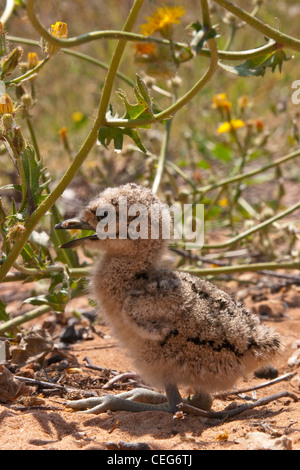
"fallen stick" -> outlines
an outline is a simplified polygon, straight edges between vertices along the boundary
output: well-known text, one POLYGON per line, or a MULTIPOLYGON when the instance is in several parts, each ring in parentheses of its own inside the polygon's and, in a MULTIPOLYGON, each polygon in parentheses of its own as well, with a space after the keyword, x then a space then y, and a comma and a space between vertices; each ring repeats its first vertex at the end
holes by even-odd
POLYGON ((293 399, 294 401, 298 401, 298 397, 294 394, 287 391, 283 391, 276 394, 264 397, 251 403, 238 405, 235 409, 225 410, 219 412, 213 411, 208 411, 202 410, 186 403, 182 403, 178 405, 178 410, 195 415, 211 419, 225 419, 230 418, 257 407, 265 405, 271 402, 284 397, 288 397, 293 399))
POLYGON ((233 390, 223 393, 218 393, 214 394, 214 398, 224 398, 228 396, 235 395, 237 395, 251 391, 252 391, 267 387, 285 380, 287 380, 291 378, 297 374, 297 372, 293 372, 295 373, 288 373, 264 383, 250 387, 242 389, 233 390))
MULTIPOLYGON (((98 396, 96 392, 89 390, 84 390, 73 387, 62 385, 56 383, 48 382, 40 380, 14 375, 14 378, 20 381, 25 382, 32 385, 37 385, 41 387, 41 388, 45 388, 49 389, 50 388, 63 391, 64 392, 77 392, 83 395, 94 396, 98 396)), ((3 374, 1 373, 0 373, 1 376, 3 374)))

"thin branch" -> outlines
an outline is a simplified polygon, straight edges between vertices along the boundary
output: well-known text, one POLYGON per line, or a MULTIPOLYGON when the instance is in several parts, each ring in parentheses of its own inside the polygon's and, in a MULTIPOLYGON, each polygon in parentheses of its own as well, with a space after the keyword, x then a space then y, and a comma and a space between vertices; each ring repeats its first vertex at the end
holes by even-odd
POLYGON ((39 64, 34 67, 24 74, 14 79, 5 82, 6 86, 15 85, 16 85, 25 80, 27 80, 31 78, 33 76, 47 63, 50 58, 51 57, 47 57, 40 61, 39 64))
MULTIPOLYGON (((64 48, 60 51, 67 55, 73 56, 88 62, 101 68, 108 71, 109 65, 93 57, 83 53, 64 48)), ((40 47, 40 42, 32 40, 26 38, 22 38, 8 35, 7 38, 9 41, 28 45, 33 46, 40 47)), ((134 86, 134 81, 132 80, 124 74, 118 71, 117 76, 131 86, 134 86)))
POLYGON ((10 17, 13 11, 15 4, 14 0, 6 0, 6 5, 3 13, 1 16, 0 20, 2 24, 5 24, 10 17))
POLYGON ((28 312, 23 315, 20 315, 0 325, 0 334, 2 334, 22 324, 32 320, 43 315, 44 314, 49 312, 54 309, 48 305, 42 305, 28 312))
POLYGON ((152 188, 153 193, 156 194, 159 188, 162 178, 164 170, 166 160, 166 156, 168 145, 172 120, 170 119, 166 121, 165 126, 165 130, 161 147, 160 155, 158 160, 158 164, 156 173, 152 188))
POLYGON ((261 384, 246 388, 234 390, 229 391, 224 393, 220 393, 214 394, 214 398, 222 398, 233 395, 238 395, 244 393, 261 389, 278 383, 283 381, 288 380, 295 376, 298 373, 296 372, 292 373, 287 373, 283 375, 272 380, 270 380, 261 384))
POLYGON ((250 178, 256 175, 266 171, 290 160, 300 156, 300 150, 297 150, 268 164, 262 167, 250 171, 246 173, 238 174, 234 176, 221 180, 219 182, 208 185, 197 189, 196 192, 202 194, 217 188, 223 186, 240 181, 246 178, 250 178))
MULTIPOLYGON (((222 243, 216 244, 207 245, 203 245, 203 248, 208 249, 219 249, 227 247, 232 245, 252 234, 264 228, 278 220, 292 213, 300 207, 300 202, 296 203, 285 210, 279 213, 257 225, 249 229, 222 243)), ((261 269, 273 269, 268 267, 267 267, 261 269)), ((294 264, 299 265, 299 262, 294 264)), ((294 268, 297 269, 299 268, 294 268)))
POLYGON ((263 406, 273 401, 286 397, 290 398, 297 402, 299 398, 294 394, 287 391, 283 391, 276 394, 264 397, 251 403, 245 404, 240 405, 233 409, 220 411, 221 412, 209 411, 205 411, 190 405, 186 403, 182 403, 178 405, 178 410, 185 412, 198 416, 211 419, 227 419, 238 415, 244 412, 252 409, 258 407, 263 406))
POLYGON ((280 31, 273 28, 264 22, 248 13, 228 0, 214 0, 217 4, 225 8, 225 9, 244 21, 255 29, 259 31, 266 36, 272 39, 281 45, 289 48, 293 50, 300 51, 300 40, 292 37, 280 31))
MULTIPOLYGON (((222 60, 238 61, 252 59, 272 52, 281 47, 274 41, 270 41, 270 42, 259 47, 243 51, 232 51, 218 50, 218 57, 222 60)), ((108 31, 107 30, 105 37, 95 37, 92 39, 116 39, 115 36, 118 33, 121 39, 123 36, 127 41, 138 42, 154 42, 165 45, 169 45, 169 41, 150 36, 145 37, 145 36, 138 34, 108 31)), ((108 65, 103 63, 100 61, 77 51, 73 51, 69 48, 62 47, 61 51, 67 54, 84 58, 84 56, 89 57, 88 60, 95 64, 107 69, 108 65)), ((33 46, 40 47, 40 42, 26 38, 23 38, 15 36, 7 35, 9 41, 33 46)), ((212 52, 207 48, 203 48, 196 54, 201 56, 210 57, 212 52)), ((185 49, 189 47, 188 43, 174 42, 174 47, 185 49)))
POLYGON ((247 272, 255 272, 265 270, 277 270, 282 269, 291 270, 295 269, 296 270, 300 269, 300 262, 288 262, 284 263, 274 262, 264 262, 266 263, 261 263, 243 264, 231 266, 226 266, 211 268, 198 268, 193 266, 185 268, 181 268, 181 271, 188 272, 194 275, 199 276, 216 275, 225 274, 229 274, 247 272))

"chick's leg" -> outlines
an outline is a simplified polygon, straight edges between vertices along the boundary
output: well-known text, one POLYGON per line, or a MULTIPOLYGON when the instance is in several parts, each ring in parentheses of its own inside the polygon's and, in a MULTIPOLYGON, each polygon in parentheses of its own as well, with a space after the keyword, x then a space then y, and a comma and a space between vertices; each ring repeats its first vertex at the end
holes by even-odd
POLYGON ((114 411, 129 411, 133 412, 150 411, 158 411, 175 412, 178 404, 182 401, 177 386, 168 384, 166 387, 166 396, 160 393, 151 390, 140 388, 128 392, 124 392, 118 395, 106 395, 99 397, 95 397, 74 401, 70 401, 66 403, 66 406, 76 410, 84 410, 85 413, 99 414, 109 410, 114 411))

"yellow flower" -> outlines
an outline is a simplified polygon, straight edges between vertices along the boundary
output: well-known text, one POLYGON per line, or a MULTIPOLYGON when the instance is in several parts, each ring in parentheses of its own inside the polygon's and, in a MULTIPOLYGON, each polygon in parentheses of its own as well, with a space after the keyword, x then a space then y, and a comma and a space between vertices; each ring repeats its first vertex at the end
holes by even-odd
POLYGON ((72 113, 72 118, 73 122, 77 123, 81 122, 84 118, 84 115, 79 111, 75 111, 77 112, 72 113))
POLYGON ((218 434, 217 435, 215 438, 216 441, 228 441, 229 436, 227 431, 225 429, 225 431, 218 434))
POLYGON ((220 107, 225 100, 227 99, 227 95, 224 93, 219 93, 221 94, 214 95, 213 100, 213 105, 211 105, 215 108, 220 107))
MULTIPOLYGON (((68 33, 67 24, 63 22, 59 21, 52 25, 51 24, 51 28, 49 31, 52 35, 53 36, 59 39, 67 39, 68 35, 68 33)), ((60 50, 60 47, 47 43, 45 48, 47 53, 50 55, 54 54, 60 50)))
POLYGON ((37 54, 34 52, 29 52, 27 58, 28 59, 28 63, 29 69, 32 69, 38 65, 38 63, 39 63, 37 54))
POLYGON ((245 126, 245 124, 242 120, 238 119, 234 119, 229 122, 227 121, 220 125, 218 129, 218 133, 222 133, 229 132, 231 131, 245 126))
POLYGON ((156 49, 156 45, 155 47, 154 43, 137 43, 134 45, 135 51, 135 57, 144 55, 148 56, 152 55, 155 51, 156 49))
POLYGON ((221 207, 225 207, 228 206, 228 199, 225 197, 223 198, 219 201, 219 203, 221 207))
POLYGON ((68 35, 68 33, 67 24, 63 22, 59 21, 52 25, 51 24, 52 31, 52 35, 60 39, 66 39, 68 35))
POLYGON ((1 96, 0 101, 0 114, 12 114, 14 111, 13 103, 9 95, 5 94, 1 96))
POLYGON ((170 36, 170 29, 172 26, 172 24, 180 24, 180 18, 185 14, 185 10, 182 6, 167 7, 169 6, 164 6, 158 8, 156 12, 151 17, 147 17, 147 23, 141 25, 141 31, 143 35, 148 36, 152 34, 157 31, 161 32, 162 35, 166 36, 170 36))
POLYGON ((228 111, 230 110, 232 106, 231 102, 227 100, 227 96, 225 93, 221 93, 216 95, 213 97, 213 102, 212 106, 213 108, 224 109, 228 111))

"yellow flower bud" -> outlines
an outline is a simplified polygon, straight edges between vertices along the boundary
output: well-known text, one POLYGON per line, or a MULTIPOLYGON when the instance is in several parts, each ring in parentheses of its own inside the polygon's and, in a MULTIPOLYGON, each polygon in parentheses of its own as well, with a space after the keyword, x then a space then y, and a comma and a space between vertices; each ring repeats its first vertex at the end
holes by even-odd
POLYGON ((23 224, 17 223, 17 224, 9 228, 7 234, 8 239, 12 241, 17 241, 21 239, 23 235, 23 234, 26 230, 23 224))
POLYGON ((28 65, 29 69, 32 69, 38 65, 38 63, 39 63, 37 54, 34 52, 29 52, 27 57, 28 59, 28 65))
POLYGON ((12 127, 14 122, 14 118, 13 118, 12 114, 4 114, 2 118, 2 123, 5 130, 5 131, 9 131, 12 127))
POLYGON ((52 35, 60 39, 66 39, 68 35, 68 33, 67 24, 63 22, 59 21, 52 25, 51 24, 52 31, 53 29, 52 35))
POLYGON ((21 98, 22 104, 27 108, 31 108, 33 104, 33 100, 31 95, 28 93, 24 93, 21 98))
POLYGON ((59 133, 59 137, 60 135, 61 140, 65 140, 67 137, 67 129, 64 125, 60 130, 59 133))
POLYGON ((248 105, 249 104, 247 95, 242 95, 238 100, 238 104, 241 110, 243 111, 248 105))
POLYGON ((0 101, 0 114, 12 114, 14 111, 13 103, 9 95, 5 94, 1 96, 0 101))
MULTIPOLYGON (((50 33, 55 37, 59 39, 67 39, 68 35, 68 33, 67 24, 63 22, 59 21, 52 25, 51 26, 50 33)), ((53 55, 54 54, 60 50, 60 47, 47 43, 46 46, 46 51, 49 55, 53 55)))
POLYGON ((2 67, 1 75, 2 77, 6 75, 10 74, 15 70, 19 63, 23 53, 22 47, 18 47, 13 50, 13 51, 9 52, 6 56, 1 59, 1 69, 2 67))
POLYGON ((227 100, 227 97, 225 93, 221 93, 216 95, 213 97, 213 102, 212 106, 213 108, 224 109, 228 111, 231 109, 232 105, 232 103, 231 102, 227 100))
POLYGON ((264 128, 264 121, 263 123, 262 119, 256 119, 255 123, 257 131, 260 132, 262 132, 264 128))

